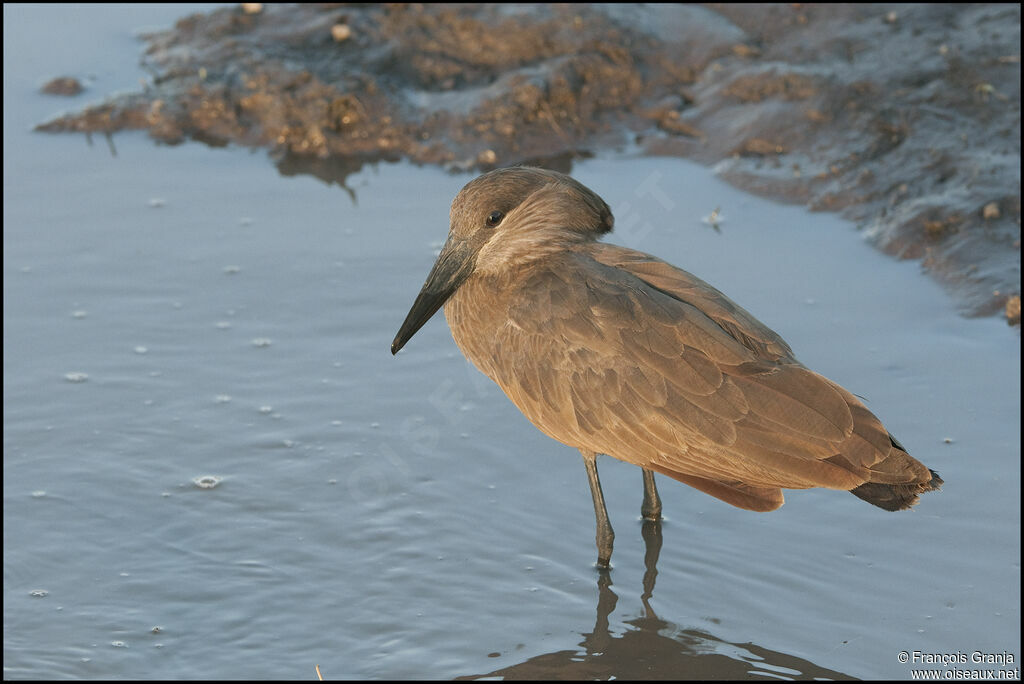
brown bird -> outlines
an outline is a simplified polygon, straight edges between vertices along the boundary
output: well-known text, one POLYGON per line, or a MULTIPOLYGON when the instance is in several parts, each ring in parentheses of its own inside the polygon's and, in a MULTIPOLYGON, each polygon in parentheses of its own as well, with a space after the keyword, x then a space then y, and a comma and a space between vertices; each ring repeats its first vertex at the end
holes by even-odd
POLYGON ((454 339, 466 357, 500 386, 515 405, 545 434, 583 453, 597 517, 598 566, 609 565, 614 535, 606 511, 595 462, 600 453, 640 466, 644 476, 643 517, 658 520, 662 508, 652 473, 661 473, 738 507, 755 511, 772 511, 784 503, 782 490, 818 487, 845 490, 884 510, 897 511, 916 504, 921 493, 940 488, 940 476, 912 457, 871 412, 850 392, 802 365, 782 338, 708 283, 649 254, 596 241, 613 227, 612 211, 598 195, 567 175, 535 168, 515 167, 490 171, 467 184, 451 204, 449 236, 390 349, 396 354, 442 305, 454 339))

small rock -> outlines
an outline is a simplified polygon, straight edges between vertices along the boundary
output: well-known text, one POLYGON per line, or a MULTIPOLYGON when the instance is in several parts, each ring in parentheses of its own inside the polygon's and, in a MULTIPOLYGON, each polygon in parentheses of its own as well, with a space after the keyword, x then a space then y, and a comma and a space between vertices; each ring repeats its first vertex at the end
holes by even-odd
POLYGON ((766 156, 784 154, 786 151, 783 145, 759 138, 751 138, 734 151, 743 156, 766 156))
POLYGON ((83 88, 80 82, 76 79, 72 77, 57 77, 48 82, 41 88, 41 92, 45 94, 68 96, 73 96, 82 92, 83 88))
POLYGON ((241 3, 241 7, 244 13, 252 15, 261 13, 263 9, 263 3, 241 3))
POLYGON ((1020 325, 1021 319, 1021 299, 1020 295, 1014 295, 1009 297, 1006 303, 1005 314, 1009 325, 1020 325))
POLYGON ((829 121, 830 117, 819 110, 813 108, 804 111, 804 116, 809 120, 815 123, 820 123, 829 121))
POLYGON ((487 149, 478 154, 478 162, 483 165, 494 165, 497 161, 497 156, 495 152, 491 149, 487 149))
POLYGON ((945 227, 945 222, 938 220, 926 220, 924 223, 924 229, 926 234, 930 237, 936 238, 943 234, 945 227))
POLYGON ((983 207, 982 214, 984 220, 991 220, 998 219, 1001 215, 999 207, 997 202, 990 202, 983 207))
POLYGON ((342 42, 350 38, 352 33, 351 28, 346 24, 341 23, 332 25, 331 34, 335 42, 342 42))
POLYGON ((704 138, 703 133, 695 127, 679 119, 681 112, 674 110, 669 110, 663 114, 657 123, 658 127, 667 132, 693 138, 704 138))
POLYGON ((732 46, 732 52, 737 56, 743 58, 748 58, 760 56, 761 52, 757 47, 744 44, 737 44, 732 46))

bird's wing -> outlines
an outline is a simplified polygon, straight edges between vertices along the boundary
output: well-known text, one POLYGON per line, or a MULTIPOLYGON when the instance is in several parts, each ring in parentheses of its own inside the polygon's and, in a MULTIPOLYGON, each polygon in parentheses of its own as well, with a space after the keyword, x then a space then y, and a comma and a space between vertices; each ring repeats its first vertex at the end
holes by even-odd
POLYGON ((761 358, 773 360, 793 359, 792 351, 789 346, 780 336, 718 290, 699 278, 649 254, 630 249, 603 243, 595 243, 591 254, 594 259, 606 265, 625 270, 655 288, 678 300, 690 303, 761 358))
POLYGON ((770 510, 782 504, 780 488, 828 487, 849 490, 869 481, 903 482, 922 475, 898 458, 883 425, 851 394, 796 362, 781 338, 727 298, 688 274, 651 257, 621 250, 612 264, 594 260, 587 254, 574 251, 547 269, 538 269, 510 300, 508 324, 493 359, 492 376, 526 415, 547 434, 567 444, 602 453, 672 476, 733 504, 755 510, 770 510))

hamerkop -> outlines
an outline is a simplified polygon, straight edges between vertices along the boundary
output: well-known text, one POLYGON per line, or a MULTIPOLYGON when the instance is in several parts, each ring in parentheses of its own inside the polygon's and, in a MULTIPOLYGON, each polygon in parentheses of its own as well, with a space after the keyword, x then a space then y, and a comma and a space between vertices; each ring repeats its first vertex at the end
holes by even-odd
POLYGON ((449 236, 390 349, 396 354, 442 305, 454 339, 466 357, 501 387, 514 404, 545 434, 583 453, 597 519, 598 566, 609 565, 613 539, 596 468, 596 454, 605 454, 642 467, 644 476, 643 516, 658 520, 662 508, 652 472, 661 473, 738 507, 755 511, 772 511, 784 503, 782 490, 818 487, 845 490, 887 511, 903 510, 915 504, 920 493, 940 488, 940 476, 912 457, 871 412, 850 392, 802 365, 782 338, 705 281, 648 254, 596 241, 613 227, 612 211, 598 195, 567 175, 535 168, 515 167, 491 171, 466 184, 451 206, 449 236))

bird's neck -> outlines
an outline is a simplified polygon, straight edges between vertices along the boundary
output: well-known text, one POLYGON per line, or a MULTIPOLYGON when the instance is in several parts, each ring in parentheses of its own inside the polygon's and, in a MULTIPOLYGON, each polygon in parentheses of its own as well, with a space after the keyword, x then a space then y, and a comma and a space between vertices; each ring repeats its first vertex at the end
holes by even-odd
POLYGON ((502 278, 510 274, 513 279, 525 268, 535 268, 546 260, 554 259, 565 253, 584 249, 595 241, 597 235, 593 233, 572 231, 557 226, 534 225, 527 229, 513 232, 488 242, 478 253, 474 271, 474 275, 502 278))

